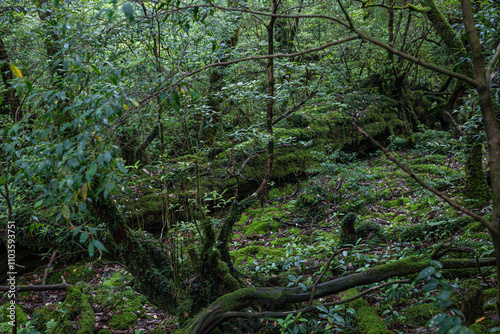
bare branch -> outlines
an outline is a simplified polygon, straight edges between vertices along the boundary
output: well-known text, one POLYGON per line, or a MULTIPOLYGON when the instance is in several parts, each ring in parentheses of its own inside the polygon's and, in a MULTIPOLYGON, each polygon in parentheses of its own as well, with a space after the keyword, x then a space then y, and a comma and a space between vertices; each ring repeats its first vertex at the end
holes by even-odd
POLYGON ((500 56, 500 44, 499 44, 493 57, 489 63, 487 68, 486 75, 486 79, 489 81, 491 81, 491 76, 493 72, 494 67, 500 56))

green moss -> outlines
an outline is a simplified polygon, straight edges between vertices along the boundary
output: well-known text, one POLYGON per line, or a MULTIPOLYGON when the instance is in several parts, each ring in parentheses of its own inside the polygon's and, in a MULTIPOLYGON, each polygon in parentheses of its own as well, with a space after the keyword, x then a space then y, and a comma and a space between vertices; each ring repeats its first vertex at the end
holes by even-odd
POLYGON ((482 316, 484 312, 483 307, 485 297, 480 287, 476 286, 471 286, 466 292, 463 300, 461 310, 466 320, 466 324, 469 325, 475 322, 475 320, 482 316))
POLYGON ((441 313, 441 309, 432 304, 417 304, 412 306, 405 311, 406 318, 406 322, 411 325, 420 326, 425 326, 428 320, 429 320, 437 314, 441 313))
MULTIPOLYGON (((23 325, 27 322, 28 319, 26 314, 23 310, 20 305, 16 304, 15 305, 15 315, 17 323, 18 326, 23 325)), ((10 313, 9 306, 10 308, 10 303, 8 302, 0 306, 0 323, 9 322, 13 320, 9 317, 10 313)))
POLYGON ((243 233, 247 235, 258 234, 266 234, 271 231, 278 231, 282 224, 278 221, 268 220, 259 220, 256 218, 251 224, 243 228, 243 233))
POLYGON ((267 247, 255 245, 251 245, 240 249, 236 251, 232 251, 230 252, 233 257, 236 258, 236 263, 240 263, 245 260, 248 260, 249 257, 256 259, 264 259, 269 256, 280 259, 286 255, 286 250, 284 249, 267 247))
POLYGON ((100 334, 113 334, 111 333, 113 332, 108 329, 102 329, 97 333, 100 334))
POLYGON ((101 284, 105 287, 118 287, 123 285, 127 282, 131 281, 132 277, 130 274, 126 274, 125 271, 122 270, 115 272, 110 278, 105 281, 101 284))
POLYGON ((96 276, 96 272, 94 268, 89 264, 81 264, 68 267, 61 271, 55 271, 50 274, 47 278, 47 284, 56 284, 61 283, 61 277, 62 275, 68 284, 75 284, 81 282, 88 282, 96 276))
POLYGON ((240 218, 238 222, 235 223, 236 226, 242 226, 248 221, 249 217, 244 213, 243 213, 240 218))
POLYGON ((286 220, 290 218, 290 214, 289 210, 290 206, 276 207, 271 206, 263 209, 251 209, 247 210, 248 219, 254 217, 252 222, 248 226, 243 227, 242 232, 245 234, 266 234, 270 231, 277 232, 282 225, 280 220, 286 220))
MULTIPOLYGON (((369 304, 363 298, 359 298, 349 302, 348 307, 352 308, 357 309, 361 307, 368 306, 369 304)), ((355 288, 352 288, 340 294, 341 298, 341 300, 345 300, 356 296, 359 294, 359 290, 355 288)))
POLYGON ((33 316, 33 323, 39 328, 45 331, 49 334, 63 334, 67 333, 88 334, 94 333, 95 317, 94 311, 88 301, 88 297, 83 294, 80 287, 72 287, 67 290, 67 296, 64 302, 58 306, 53 304, 36 309, 33 316), (55 322, 56 326, 50 328, 46 328, 47 323, 55 322), (75 331, 75 325, 80 328, 75 331))
POLYGON ((480 323, 475 323, 470 326, 467 328, 473 331, 474 333, 479 334, 485 334, 489 333, 489 328, 484 325, 480 323))
POLYGON ((497 291, 499 291, 495 288, 490 288, 492 289, 487 289, 483 291, 484 296, 488 299, 489 298, 495 298, 497 295, 497 291))
POLYGON ((481 232, 486 231, 486 228, 479 222, 472 222, 468 224, 467 224, 463 230, 465 231, 476 232, 481 232))
POLYGON ((96 291, 93 297, 93 302, 109 308, 114 311, 121 311, 125 310, 133 312, 143 312, 143 306, 148 303, 146 297, 140 294, 138 294, 127 285, 122 291, 117 291, 112 287, 107 286, 103 286, 96 291))
POLYGON ((362 306, 357 310, 356 315, 356 320, 359 330, 361 334, 385 334, 392 333, 386 327, 383 319, 379 317, 375 310, 368 306, 362 306))
POLYGON ((132 328, 138 322, 138 318, 136 314, 127 311, 121 314, 114 315, 114 316, 110 319, 109 324, 112 328, 120 330, 124 330, 132 328))

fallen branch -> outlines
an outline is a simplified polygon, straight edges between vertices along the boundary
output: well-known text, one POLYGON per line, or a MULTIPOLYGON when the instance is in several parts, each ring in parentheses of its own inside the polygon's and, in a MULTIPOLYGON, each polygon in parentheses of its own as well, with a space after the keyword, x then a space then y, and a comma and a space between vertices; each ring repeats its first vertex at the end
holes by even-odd
MULTIPOLYGON (((313 287, 309 286, 306 291, 299 287, 291 288, 282 288, 278 287, 268 288, 264 287, 258 288, 244 288, 225 295, 218 299, 198 315, 186 329, 186 332, 194 334, 206 334, 211 332, 220 324, 229 319, 237 317, 253 317, 251 312, 235 312, 251 306, 262 307, 270 306, 279 307, 285 304, 308 302, 311 296, 313 287)), ((415 274, 429 266, 429 260, 420 260, 416 257, 410 257, 405 259, 378 266, 365 271, 356 273, 316 285, 314 297, 319 298, 336 294, 349 289, 379 282, 395 277, 415 274)), ((496 264, 495 258, 483 258, 477 264, 476 259, 445 259, 441 261, 444 269, 451 269, 474 268, 478 266, 492 266, 496 264)))

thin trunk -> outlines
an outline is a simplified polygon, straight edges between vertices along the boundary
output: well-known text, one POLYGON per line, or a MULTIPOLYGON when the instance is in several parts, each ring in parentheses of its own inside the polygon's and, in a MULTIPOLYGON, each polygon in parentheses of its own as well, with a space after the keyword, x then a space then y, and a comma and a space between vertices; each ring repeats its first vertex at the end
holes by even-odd
MULTIPOLYGON (((491 181, 493 196, 493 205, 492 220, 488 227, 492 237, 495 249, 495 254, 497 261, 497 279, 500 279, 500 132, 492 99, 489 82, 486 77, 486 73, 482 48, 478 34, 475 26, 472 5, 470 0, 461 0, 464 23, 472 55, 472 61, 475 77, 477 84, 476 88, 479 95, 479 101, 488 138, 488 145, 490 160, 491 181)), ((500 288, 497 292, 497 309, 500 315, 500 288)))

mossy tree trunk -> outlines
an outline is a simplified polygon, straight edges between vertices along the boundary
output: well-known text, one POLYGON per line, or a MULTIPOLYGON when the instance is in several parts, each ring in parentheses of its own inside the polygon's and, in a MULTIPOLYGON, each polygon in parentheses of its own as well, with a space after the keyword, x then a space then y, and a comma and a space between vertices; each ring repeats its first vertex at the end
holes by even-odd
MULTIPOLYGON (((278 309, 287 304, 309 302, 314 286, 309 286, 305 292, 302 288, 244 288, 221 297, 200 313, 183 332, 193 334, 207 334, 214 330, 219 324, 232 318, 273 318, 286 316, 287 312, 237 312, 251 306, 263 309, 269 308, 278 309)), ((391 278, 415 274, 429 266, 429 260, 418 260, 415 256, 406 259, 379 266, 360 272, 339 278, 317 285, 315 289, 313 298, 320 298, 340 293, 349 289, 379 282, 391 278)), ((476 268, 478 264, 474 260, 442 259, 443 269, 476 268)), ((495 265, 495 259, 480 259, 480 266, 495 265)), ((316 306, 303 309, 303 312, 316 310, 316 306)))
POLYGON ((477 200, 479 205, 486 205, 491 198, 491 195, 484 175, 482 159, 483 161, 482 144, 474 143, 471 135, 467 137, 467 142, 473 141, 468 149, 466 163, 465 165, 466 175, 464 194, 467 198, 477 200))
MULTIPOLYGON (((491 197, 484 174, 482 160, 482 143, 472 139, 473 134, 466 134, 466 184, 464 194, 467 198, 479 200, 480 203, 486 203, 491 197)), ((468 57, 465 47, 452 28, 433 0, 424 0, 423 4, 427 9, 425 12, 434 29, 435 33, 439 35, 442 41, 447 47, 455 63, 459 63, 459 59, 468 57)), ((457 81, 454 87, 453 92, 446 104, 443 107, 443 114, 447 111, 451 111, 455 104, 460 103, 459 99, 466 90, 466 84, 461 81, 457 81)), ((474 71, 470 62, 462 62, 457 71, 470 77, 474 77, 474 71)), ((443 119, 449 116, 443 115, 439 117, 443 119)))

